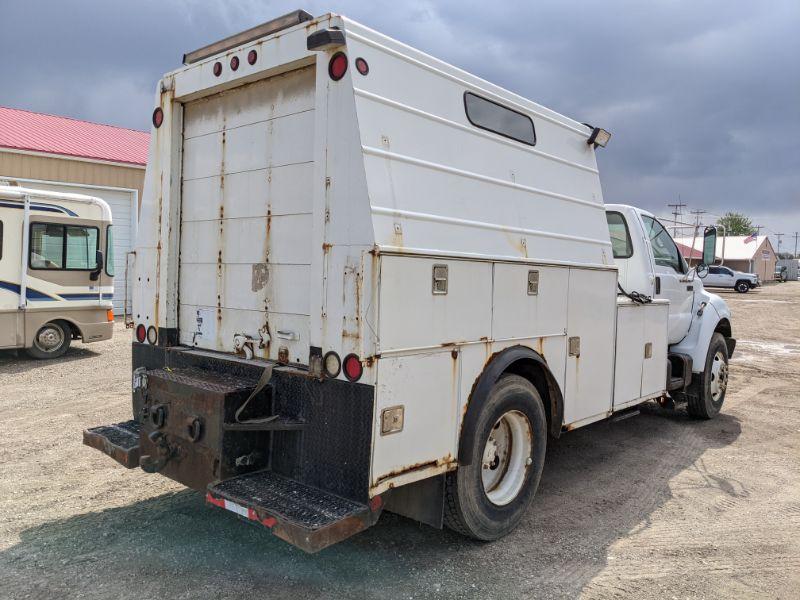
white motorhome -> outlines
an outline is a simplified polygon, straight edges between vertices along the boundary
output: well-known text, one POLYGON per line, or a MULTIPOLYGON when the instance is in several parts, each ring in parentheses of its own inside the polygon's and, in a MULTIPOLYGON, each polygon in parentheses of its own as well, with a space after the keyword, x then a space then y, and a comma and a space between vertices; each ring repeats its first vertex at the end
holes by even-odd
MULTIPOLYGON (((85 430, 83 440, 127 466, 160 473, 206 493, 207 502, 266 525, 278 536, 312 552, 373 525, 383 508, 488 541, 508 533, 519 521, 536 492, 548 438, 631 409, 647 400, 686 401, 691 415, 707 419, 717 415, 725 396, 728 357, 733 348, 729 312, 721 299, 706 292, 659 223, 647 212, 603 202, 594 148, 609 141, 607 132, 575 121, 338 15, 311 16, 299 11, 184 56, 184 67, 164 76, 158 85, 137 249, 134 298, 133 421, 85 430)), ((705 240, 713 258, 714 229, 705 240)))
POLYGON ((32 189, 0 182, 0 349, 24 348, 30 356, 40 359, 55 358, 64 354, 74 338, 87 343, 110 339, 113 331, 113 264, 112 221, 110 207, 101 199, 88 196, 32 189))

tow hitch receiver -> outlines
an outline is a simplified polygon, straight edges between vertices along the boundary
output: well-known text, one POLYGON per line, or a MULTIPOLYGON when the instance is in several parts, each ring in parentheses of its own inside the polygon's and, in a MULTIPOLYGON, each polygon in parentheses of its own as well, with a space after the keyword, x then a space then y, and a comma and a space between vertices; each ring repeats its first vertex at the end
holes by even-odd
POLYGON ((129 469, 139 467, 140 451, 140 425, 137 421, 131 420, 115 424, 95 427, 84 430, 83 435, 83 443, 104 453, 129 469))
POLYGON ((209 504, 228 510, 252 521, 260 523, 271 530, 273 534, 309 553, 313 553, 364 530, 377 522, 383 507, 382 498, 378 495, 365 504, 343 498, 270 471, 257 471, 209 485, 206 499, 209 504))

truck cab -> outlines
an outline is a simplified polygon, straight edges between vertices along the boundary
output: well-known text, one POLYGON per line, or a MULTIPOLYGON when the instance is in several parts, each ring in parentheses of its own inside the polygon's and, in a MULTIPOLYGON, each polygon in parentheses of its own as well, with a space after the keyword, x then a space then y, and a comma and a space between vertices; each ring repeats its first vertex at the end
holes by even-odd
MULTIPOLYGON (((669 372, 667 380, 667 388, 675 398, 686 399, 689 387, 696 394, 701 379, 713 379, 717 398, 727 384, 727 365, 723 370, 720 356, 711 368, 717 371, 706 374, 709 346, 715 333, 725 341, 726 359, 733 353, 735 342, 731 337, 730 311, 722 297, 705 290, 702 277, 710 277, 709 271, 720 268, 706 265, 699 271, 688 266, 667 230, 653 214, 635 207, 618 204, 606 204, 606 213, 615 264, 619 270, 620 293, 654 299, 664 299, 669 302, 668 321, 669 372)), ((703 244, 713 250, 717 238, 709 236, 703 244)), ((705 260, 713 261, 713 251, 705 260)))

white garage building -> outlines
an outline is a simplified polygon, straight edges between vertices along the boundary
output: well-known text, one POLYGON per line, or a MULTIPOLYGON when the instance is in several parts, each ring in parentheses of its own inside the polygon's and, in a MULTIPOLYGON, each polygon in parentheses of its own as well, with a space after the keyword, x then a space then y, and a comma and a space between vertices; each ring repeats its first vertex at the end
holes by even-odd
POLYGON ((150 133, 5 107, 0 107, 0 180, 16 181, 29 187, 86 194, 101 197, 111 206, 114 227, 115 267, 115 284, 114 307, 116 314, 122 315, 126 305, 130 308, 130 287, 125 278, 127 257, 134 243, 150 133))

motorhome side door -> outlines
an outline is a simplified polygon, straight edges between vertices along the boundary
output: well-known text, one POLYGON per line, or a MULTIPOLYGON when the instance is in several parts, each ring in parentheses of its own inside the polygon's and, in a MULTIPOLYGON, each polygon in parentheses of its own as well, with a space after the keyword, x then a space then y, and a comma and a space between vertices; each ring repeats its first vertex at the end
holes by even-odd
POLYGON ((655 297, 669 299, 669 322, 668 339, 670 345, 678 342, 685 337, 691 324, 694 293, 694 288, 692 283, 686 280, 688 268, 672 238, 660 222, 648 215, 641 215, 646 235, 650 243, 654 260, 654 269, 657 280, 655 297))

